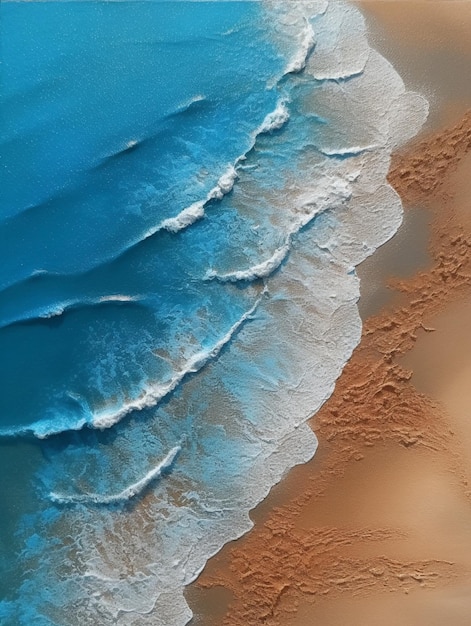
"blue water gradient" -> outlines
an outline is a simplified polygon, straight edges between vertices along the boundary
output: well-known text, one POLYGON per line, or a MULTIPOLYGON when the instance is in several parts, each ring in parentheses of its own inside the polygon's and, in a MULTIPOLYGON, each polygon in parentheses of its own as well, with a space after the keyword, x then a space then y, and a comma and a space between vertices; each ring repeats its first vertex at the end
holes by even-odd
POLYGON ((180 239, 165 232, 146 237, 158 224, 205 198, 231 163, 251 146, 253 132, 276 105, 276 89, 266 89, 268 80, 283 68, 284 60, 270 43, 258 3, 161 3, 9 3, 2 8, 5 130, 1 151, 8 168, 3 168, 0 237, 3 261, 0 270, 0 351, 11 356, 2 362, 1 377, 8 392, 1 395, 0 428, 3 432, 32 429, 43 433, 75 426, 90 419, 91 411, 114 397, 136 396, 145 380, 163 378, 173 367, 153 353, 175 347, 177 333, 186 343, 183 326, 190 321, 199 344, 212 327, 215 337, 232 325, 245 306, 243 300, 214 285, 198 282, 216 248, 223 249, 228 234, 193 245, 184 234, 180 239), (198 309, 205 318, 199 330, 194 316, 198 309), (167 321, 174 310, 175 322, 167 321))

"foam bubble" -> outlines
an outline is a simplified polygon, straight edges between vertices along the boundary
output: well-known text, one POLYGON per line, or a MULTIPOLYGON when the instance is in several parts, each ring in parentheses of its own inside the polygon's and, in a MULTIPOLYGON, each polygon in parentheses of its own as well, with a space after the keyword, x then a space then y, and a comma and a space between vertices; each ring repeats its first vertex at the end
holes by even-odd
POLYGON ((206 275, 206 279, 209 280, 216 279, 221 282, 251 281, 257 279, 267 277, 273 273, 281 264, 289 253, 290 248, 290 244, 286 243, 285 245, 275 251, 271 257, 265 261, 246 270, 240 270, 224 274, 219 274, 213 270, 209 270, 206 275))
POLYGON ((285 101, 280 100, 275 110, 267 115, 258 130, 257 134, 269 133, 282 128, 286 124, 289 119, 290 115, 285 101))
POLYGON ((193 204, 180 212, 180 214, 173 218, 169 218, 165 220, 159 225, 158 229, 152 232, 153 235, 158 230, 164 229, 172 233, 176 233, 188 227, 204 216, 204 200, 193 204))

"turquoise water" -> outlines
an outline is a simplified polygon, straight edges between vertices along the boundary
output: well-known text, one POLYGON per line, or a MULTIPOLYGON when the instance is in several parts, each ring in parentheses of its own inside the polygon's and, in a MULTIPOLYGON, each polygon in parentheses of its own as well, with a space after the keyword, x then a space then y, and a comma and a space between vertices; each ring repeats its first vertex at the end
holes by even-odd
MULTIPOLYGON (((250 528, 248 513, 288 468, 313 456, 317 440, 303 422, 332 392, 334 381, 359 338, 358 283, 353 266, 389 237, 400 222, 400 203, 384 179, 395 119, 400 119, 409 97, 391 67, 368 49, 359 12, 341 3, 183 2, 93 2, 7 2, 0 5, 2 80, 1 98, 0 239, 0 467, 2 474, 0 533, 0 622, 7 625, 184 625, 191 617, 181 592, 222 545, 250 528), (367 92, 377 88, 385 104, 400 99, 403 105, 380 117, 367 92), (361 42, 347 54, 340 41, 361 42)), ((412 98, 418 118, 426 109, 412 98)))
MULTIPOLYGON (((1 353, 11 355, 2 364, 1 377, 8 392, 2 395, 0 411, 2 432, 66 430, 90 421, 94 411, 112 398, 136 397, 145 382, 170 375, 172 367, 152 353, 176 346, 175 334, 203 307, 216 337, 239 317, 246 303, 215 284, 202 284, 200 278, 215 255, 225 247, 229 234, 213 227, 209 236, 197 234, 198 243, 164 232, 149 235, 160 224, 206 196, 230 164, 250 147, 253 131, 276 105, 276 89, 265 89, 267 81, 283 68, 283 58, 269 43, 257 3, 46 3, 10 3, 2 7, 4 80, 3 101, 5 125, 3 159, 8 163, 1 180, 3 195, 0 231, 3 264, 0 271, 1 353), (177 308, 175 321, 167 322, 169 313, 177 308), (24 392, 24 380, 30 381, 27 396, 24 392)), ((198 341, 208 336, 204 327, 198 341)))

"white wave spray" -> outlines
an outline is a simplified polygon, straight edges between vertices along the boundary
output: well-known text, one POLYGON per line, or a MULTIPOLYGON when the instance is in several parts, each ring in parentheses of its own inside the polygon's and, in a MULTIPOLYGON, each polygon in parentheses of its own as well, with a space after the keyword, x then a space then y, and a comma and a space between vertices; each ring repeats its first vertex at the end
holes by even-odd
POLYGON ((153 482, 162 476, 162 473, 171 468, 181 450, 181 445, 176 445, 167 454, 164 459, 148 472, 141 479, 130 485, 117 494, 105 495, 93 493, 89 494, 76 494, 70 495, 51 492, 49 495, 49 499, 54 502, 61 504, 101 504, 105 505, 114 504, 123 504, 134 498, 140 494, 153 482))

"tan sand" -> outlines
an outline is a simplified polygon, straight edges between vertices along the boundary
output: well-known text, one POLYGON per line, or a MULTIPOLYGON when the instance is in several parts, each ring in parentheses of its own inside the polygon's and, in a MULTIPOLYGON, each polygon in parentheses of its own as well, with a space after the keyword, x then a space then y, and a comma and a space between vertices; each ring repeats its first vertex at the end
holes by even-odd
MULTIPOLYGON (((362 340, 338 382, 333 396, 311 422, 321 444, 312 462, 295 469, 254 512, 255 530, 214 557, 187 596, 201 626, 276 626, 469 626, 471 622, 471 338, 471 263, 471 113, 457 124, 415 143, 394 159, 389 178, 408 206, 428 211, 430 256, 410 257, 412 266, 424 268, 414 275, 388 281, 397 295, 386 300, 387 308, 365 321, 362 340)), ((454 26, 447 13, 431 7, 428 29, 446 38, 450 32, 468 32, 471 46, 471 11, 465 9, 467 26, 454 26)), ((410 6, 406 45, 411 45, 423 15, 416 6, 433 5, 433 1, 397 3, 410 6)), ((386 22, 396 10, 388 1, 368 8, 386 22)), ((407 254, 412 239, 407 234, 390 244, 399 256, 407 254)), ((443 107, 434 120, 454 118, 462 105, 458 97, 457 106, 443 107)), ((394 266, 393 253, 385 252, 377 267, 380 274, 394 266)), ((405 225, 415 234, 425 222, 412 217, 405 225)), ((364 313, 378 310, 372 294, 364 313)), ((400 14, 387 27, 392 29, 406 19, 400 14)))
POLYGON ((387 58, 391 60, 408 87, 420 91, 426 95, 432 106, 426 130, 436 129, 441 126, 457 122, 468 109, 471 101, 471 2, 467 0, 356 0, 356 4, 361 8, 368 18, 371 44, 387 58))

